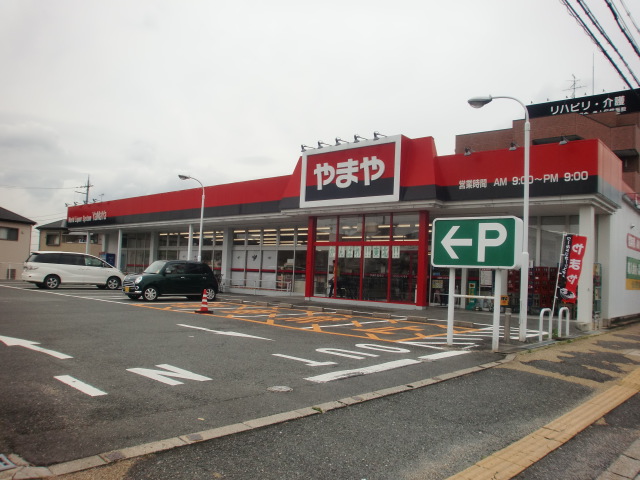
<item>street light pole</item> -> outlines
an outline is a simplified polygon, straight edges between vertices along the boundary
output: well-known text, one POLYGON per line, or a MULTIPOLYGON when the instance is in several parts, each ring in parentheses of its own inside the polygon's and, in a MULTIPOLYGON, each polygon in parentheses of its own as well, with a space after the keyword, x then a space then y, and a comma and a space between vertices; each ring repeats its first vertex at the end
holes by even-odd
POLYGON ((198 252, 197 261, 202 261, 202 255, 203 233, 203 218, 204 214, 205 194, 205 190, 203 184, 197 179, 193 177, 181 174, 177 176, 182 180, 186 180, 190 179, 195 181, 199 183, 202 189, 201 207, 200 216, 200 223, 198 252))
POLYGON ((514 97, 506 96, 489 96, 485 97, 476 97, 468 100, 468 103, 474 108, 480 108, 489 103, 494 99, 510 99, 520 104, 523 108, 525 113, 524 136, 524 175, 522 180, 523 186, 523 230, 521 263, 520 296, 519 329, 519 340, 523 343, 526 339, 528 300, 529 270, 529 199, 530 171, 530 121, 528 111, 524 103, 514 97))

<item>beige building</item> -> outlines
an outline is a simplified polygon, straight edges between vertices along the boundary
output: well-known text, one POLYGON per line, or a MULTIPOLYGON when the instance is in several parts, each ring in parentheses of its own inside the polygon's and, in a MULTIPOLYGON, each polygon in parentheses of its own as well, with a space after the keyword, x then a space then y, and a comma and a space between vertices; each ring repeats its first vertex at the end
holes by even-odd
POLYGON ((67 226, 67 221, 66 219, 35 227, 39 232, 38 250, 88 253, 98 257, 102 250, 101 239, 102 235, 96 233, 92 234, 89 247, 87 250, 87 232, 70 232, 67 226))
POLYGON ((23 264, 30 252, 31 235, 32 227, 36 222, 21 216, 4 208, 0 207, 0 279, 13 279, 20 278, 23 264))

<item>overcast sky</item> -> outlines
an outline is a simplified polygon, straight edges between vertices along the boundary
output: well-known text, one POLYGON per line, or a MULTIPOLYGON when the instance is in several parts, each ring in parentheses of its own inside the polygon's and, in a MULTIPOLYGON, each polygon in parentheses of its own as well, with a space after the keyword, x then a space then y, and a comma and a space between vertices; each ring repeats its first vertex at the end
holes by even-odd
MULTIPOLYGON (((90 200, 108 200, 197 187, 195 182, 178 180, 178 173, 191 175, 208 185, 291 174, 300 154, 300 144, 334 143, 336 135, 348 140, 355 134, 370 138, 375 130, 387 135, 402 134, 412 138, 434 136, 439 155, 453 154, 455 134, 506 128, 523 113, 515 102, 498 101, 478 111, 467 106, 468 97, 491 94, 515 96, 527 104, 569 97, 573 75, 580 83, 579 95, 626 89, 625 84, 559 0, 326 0, 320 1, 292 0, 1 0, 0 13, 0 206, 43 224, 66 218, 66 204, 84 200, 79 187, 91 178, 90 200)), ((586 0, 639 76, 640 62, 613 23, 604 0, 586 0)), ((624 0, 637 24, 640 20, 640 1, 624 0)), ((625 15, 637 39, 640 35, 625 15)))

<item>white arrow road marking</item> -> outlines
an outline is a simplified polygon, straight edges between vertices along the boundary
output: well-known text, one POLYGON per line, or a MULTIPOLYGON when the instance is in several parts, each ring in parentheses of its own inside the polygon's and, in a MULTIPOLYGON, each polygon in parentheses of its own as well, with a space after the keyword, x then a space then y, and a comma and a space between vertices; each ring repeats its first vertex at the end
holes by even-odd
POLYGON ((98 389, 75 378, 71 376, 65 375, 60 376, 55 376, 54 378, 92 397, 98 396, 107 395, 107 393, 98 389))
POLYGON ((453 226, 441 241, 442 245, 452 259, 458 259, 458 256, 452 247, 455 246, 472 246, 472 238, 454 239, 452 238, 460 227, 461 226, 453 226))
POLYGON ((173 366, 166 364, 156 365, 156 367, 164 369, 165 370, 158 370, 143 368, 133 368, 127 369, 127 371, 141 375, 169 385, 174 386, 183 384, 183 382, 166 377, 172 377, 198 381, 211 381, 211 378, 201 375, 173 366))
POLYGON ((61 359, 69 359, 74 357, 55 351, 46 349, 36 346, 40 344, 38 342, 10 337, 0 336, 0 340, 8 346, 19 346, 35 351, 47 354, 56 358, 61 359))
POLYGON ((259 339, 272 341, 274 340, 268 338, 250 335, 237 332, 218 331, 202 327, 195 326, 183 324, 176 324, 179 326, 205 331, 221 335, 225 335, 232 336, 250 338, 259 339))

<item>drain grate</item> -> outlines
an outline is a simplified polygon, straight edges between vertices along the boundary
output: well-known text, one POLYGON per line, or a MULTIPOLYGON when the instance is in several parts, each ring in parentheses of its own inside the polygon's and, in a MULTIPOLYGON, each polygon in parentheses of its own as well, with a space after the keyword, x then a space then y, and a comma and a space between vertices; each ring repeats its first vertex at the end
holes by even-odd
POLYGON ((266 389, 270 392, 285 393, 293 391, 294 390, 290 387, 286 386, 271 386, 273 387, 269 387, 266 389))
POLYGON ((11 462, 4 454, 0 454, 0 471, 11 469, 16 467, 16 465, 11 462))

